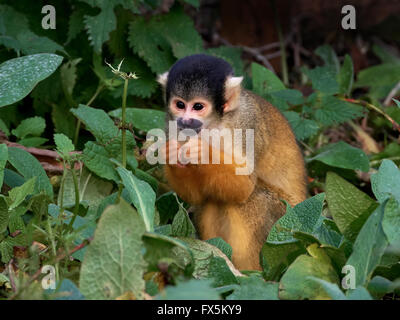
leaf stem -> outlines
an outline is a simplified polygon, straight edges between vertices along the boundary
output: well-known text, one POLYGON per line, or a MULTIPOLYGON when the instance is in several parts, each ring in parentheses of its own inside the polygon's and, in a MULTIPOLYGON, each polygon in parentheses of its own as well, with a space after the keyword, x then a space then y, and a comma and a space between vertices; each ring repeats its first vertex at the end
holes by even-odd
POLYGON ((73 178, 75 193, 75 206, 72 219, 71 220, 68 226, 68 229, 72 229, 73 224, 75 221, 77 214, 78 216, 80 199, 79 194, 79 189, 77 177, 74 169, 72 164, 72 166, 70 170, 73 178))
POLYGON ((128 79, 125 79, 124 84, 123 98, 122 105, 122 117, 121 121, 122 139, 122 164, 123 168, 126 168, 126 159, 127 155, 126 154, 127 150, 126 141, 126 103, 127 95, 128 83, 128 79))

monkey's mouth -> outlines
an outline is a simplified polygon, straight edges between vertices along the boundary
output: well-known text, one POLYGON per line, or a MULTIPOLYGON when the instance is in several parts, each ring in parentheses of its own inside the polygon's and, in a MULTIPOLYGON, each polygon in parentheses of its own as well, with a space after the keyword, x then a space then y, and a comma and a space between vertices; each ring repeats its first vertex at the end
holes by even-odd
POLYGON ((202 129, 202 127, 198 127, 196 128, 184 128, 178 129, 180 133, 181 132, 187 136, 194 136, 198 134, 202 129))

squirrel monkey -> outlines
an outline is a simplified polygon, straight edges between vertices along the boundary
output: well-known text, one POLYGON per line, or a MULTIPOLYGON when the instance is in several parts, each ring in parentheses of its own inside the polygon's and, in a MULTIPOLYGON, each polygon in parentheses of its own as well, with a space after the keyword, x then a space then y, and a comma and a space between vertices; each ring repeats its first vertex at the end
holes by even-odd
MULTIPOLYGON (((259 258, 261 248, 271 227, 285 212, 285 206, 279 199, 283 199, 293 206, 306 199, 306 172, 302 155, 289 124, 282 114, 268 102, 251 92, 241 88, 242 77, 234 77, 232 66, 223 59, 203 54, 196 54, 177 61, 169 71, 159 76, 157 81, 164 87, 164 96, 167 107, 167 138, 170 130, 170 123, 175 124, 178 132, 190 129, 195 132, 183 144, 175 139, 169 139, 162 150, 167 162, 165 166, 165 175, 170 186, 181 198, 194 207, 194 222, 200 238, 204 240, 220 236, 233 248, 232 261, 237 268, 242 270, 261 269, 259 258), (245 144, 234 142, 226 148, 202 139, 202 133, 206 128, 215 133, 224 130, 231 133, 237 129, 252 129, 254 141, 252 159, 246 154, 244 161, 232 160, 232 154, 239 149, 244 154, 245 144), (238 174, 237 169, 247 166, 251 159, 254 163, 254 168, 246 174, 238 174), (219 164, 200 160, 210 160, 215 155, 219 156, 219 164), (178 156, 178 161, 170 161, 178 156)), ((223 134, 221 140, 229 140, 223 134)))

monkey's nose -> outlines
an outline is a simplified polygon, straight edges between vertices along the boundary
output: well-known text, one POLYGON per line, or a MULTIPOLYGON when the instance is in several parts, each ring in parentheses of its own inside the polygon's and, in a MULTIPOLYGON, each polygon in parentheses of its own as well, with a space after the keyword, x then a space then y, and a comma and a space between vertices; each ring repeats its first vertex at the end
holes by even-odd
POLYGON ((192 118, 187 119, 179 118, 177 122, 179 128, 186 129, 193 129, 195 130, 201 128, 202 124, 202 121, 192 118))

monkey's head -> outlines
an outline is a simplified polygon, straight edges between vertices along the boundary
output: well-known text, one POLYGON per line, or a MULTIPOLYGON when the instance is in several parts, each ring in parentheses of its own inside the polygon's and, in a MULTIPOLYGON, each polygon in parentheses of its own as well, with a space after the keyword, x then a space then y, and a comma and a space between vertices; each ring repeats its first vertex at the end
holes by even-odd
POLYGON ((224 60, 216 57, 204 54, 196 54, 180 59, 173 65, 169 71, 159 76, 157 81, 164 87, 167 111, 171 119, 177 121, 178 129, 192 129, 198 132, 203 128, 207 128, 213 123, 218 123, 226 112, 232 112, 238 105, 238 98, 240 94, 241 82, 244 77, 234 77, 232 68, 230 64, 224 60))

